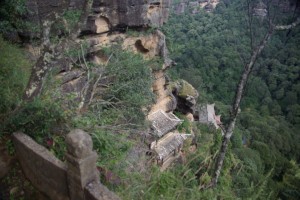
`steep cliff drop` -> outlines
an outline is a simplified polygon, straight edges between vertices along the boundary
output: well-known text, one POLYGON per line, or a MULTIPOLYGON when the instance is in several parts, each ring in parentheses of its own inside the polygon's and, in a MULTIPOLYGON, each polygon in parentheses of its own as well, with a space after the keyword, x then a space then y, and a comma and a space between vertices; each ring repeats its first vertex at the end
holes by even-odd
MULTIPOLYGON (((149 105, 144 114, 149 115, 161 110, 166 113, 167 119, 182 122, 171 113, 177 108, 177 99, 169 85, 169 81, 165 73, 172 63, 168 56, 165 35, 158 29, 167 21, 171 0, 150 1, 134 0, 102 0, 86 1, 82 0, 60 1, 41 1, 29 0, 27 4, 29 12, 27 18, 30 21, 41 27, 40 34, 33 32, 23 33, 23 38, 38 41, 38 46, 28 42, 27 47, 32 55, 32 59, 36 61, 24 98, 28 102, 41 95, 43 91, 54 90, 60 95, 50 97, 56 100, 59 99, 65 107, 74 106, 78 116, 86 112, 95 99, 94 93, 96 89, 101 94, 108 87, 105 83, 109 78, 105 79, 104 83, 99 81, 106 66, 110 61, 110 56, 104 53, 104 48, 108 49, 117 43, 124 50, 140 54, 146 60, 155 62, 151 67, 154 79, 152 87, 152 91, 156 96, 154 105, 149 105), (49 73, 54 84, 45 84, 49 73)), ((128 159, 132 158, 133 162, 139 162, 139 155, 145 156, 149 148, 143 143, 135 141, 137 147, 133 147, 131 153, 127 154, 128 159), (140 150, 140 146, 145 149, 140 150)), ((175 142, 177 146, 175 150, 179 152, 183 142, 183 137, 176 132, 173 136, 169 129, 168 142, 175 142)), ((142 169, 147 164, 144 159, 142 165, 142 169)), ((166 156, 172 155, 170 151, 166 156)), ((175 125, 172 130, 176 129, 175 125)))
MULTIPOLYGON (((46 74, 55 67, 59 73, 58 78, 62 78, 64 84, 63 89, 67 92, 82 93, 86 80, 87 73, 82 70, 74 69, 74 60, 67 59, 64 54, 77 47, 85 41, 89 46, 88 55, 96 54, 106 45, 111 45, 117 41, 124 40, 124 46, 128 46, 132 42, 135 46, 137 51, 141 51, 141 43, 150 38, 141 39, 143 38, 129 39, 126 33, 129 30, 136 30, 141 31, 149 29, 151 27, 158 27, 167 21, 170 4, 170 0, 156 1, 147 2, 138 0, 133 1, 109 0, 96 0, 92 2, 83 0, 79 1, 71 0, 70 3, 53 1, 39 1, 29 0, 27 4, 29 12, 27 19, 41 27, 41 32, 40 37, 33 32, 25 33, 32 38, 37 37, 43 42, 40 47, 41 51, 39 57, 33 71, 25 96, 26 99, 30 99, 40 94, 46 74), (54 43, 50 40, 54 38, 60 42, 54 43)), ((158 54, 155 52, 148 52, 151 54, 158 54)), ((162 35, 156 33, 153 35, 162 35)))

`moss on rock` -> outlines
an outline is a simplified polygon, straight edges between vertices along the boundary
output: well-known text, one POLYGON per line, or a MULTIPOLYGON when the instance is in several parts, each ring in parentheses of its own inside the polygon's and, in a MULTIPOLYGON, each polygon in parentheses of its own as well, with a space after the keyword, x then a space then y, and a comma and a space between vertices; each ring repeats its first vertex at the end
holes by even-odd
POLYGON ((178 94, 179 97, 185 98, 189 96, 191 96, 195 98, 196 99, 199 95, 197 91, 191 84, 186 81, 182 79, 175 82, 171 82, 169 85, 169 89, 172 91, 176 90, 178 94))

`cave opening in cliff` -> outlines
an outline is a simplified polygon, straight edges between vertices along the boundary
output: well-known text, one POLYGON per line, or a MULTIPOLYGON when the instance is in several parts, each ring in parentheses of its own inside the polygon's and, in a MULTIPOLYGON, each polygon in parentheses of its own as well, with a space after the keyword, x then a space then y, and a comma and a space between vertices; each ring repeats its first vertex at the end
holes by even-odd
POLYGON ((94 23, 95 23, 96 33, 101 33, 108 32, 110 28, 109 21, 109 19, 105 17, 101 16, 102 17, 97 18, 94 23))
POLYGON ((160 2, 156 2, 158 3, 150 3, 149 10, 149 11, 155 9, 155 8, 159 8, 160 4, 160 2))
POLYGON ((145 54, 149 52, 149 50, 144 47, 141 40, 137 40, 135 43, 135 48, 136 46, 137 51, 143 54, 145 54))
POLYGON ((153 2, 155 3, 150 3, 151 6, 159 6, 160 4, 160 2, 153 2))

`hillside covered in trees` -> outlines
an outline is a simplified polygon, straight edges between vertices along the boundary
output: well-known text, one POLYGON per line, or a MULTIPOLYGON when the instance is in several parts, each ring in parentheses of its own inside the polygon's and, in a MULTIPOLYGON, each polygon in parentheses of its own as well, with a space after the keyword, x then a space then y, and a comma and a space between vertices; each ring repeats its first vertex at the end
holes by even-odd
MULTIPOLYGON (((285 199, 299 199, 299 125, 300 121, 299 114, 299 89, 300 27, 298 26, 291 30, 276 32, 269 41, 266 47, 258 58, 249 79, 241 106, 241 110, 231 143, 231 150, 235 157, 241 160, 243 167, 237 172, 232 174, 233 189, 240 198, 255 198, 249 196, 249 189, 265 181, 266 194, 272 199, 276 196, 285 199), (294 170, 293 175, 289 174, 294 170)), ((172 78, 182 78, 190 81, 200 92, 201 102, 212 102, 217 101, 217 106, 223 114, 223 120, 227 121, 229 117, 228 113, 234 97, 238 81, 244 65, 249 60, 253 46, 257 46, 268 28, 268 17, 249 14, 248 3, 254 9, 263 1, 221 1, 211 14, 200 8, 197 14, 192 14, 189 9, 180 14, 174 14, 164 28, 167 38, 172 57, 178 65, 169 71, 172 78)), ((273 5, 273 10, 268 10, 274 19, 274 23, 281 24, 293 23, 299 14, 296 1, 273 5), (287 5, 291 6, 288 10, 287 5)))
POLYGON ((101 182, 122 199, 151 199, 155 200, 214 199, 300 199, 300 17, 300 3, 296 0, 283 1, 275 0, 201 0, 146 1, 79 1, 85 6, 79 6, 75 3, 70 7, 63 0, 60 6, 54 6, 36 16, 36 10, 28 10, 26 0, 0 1, 0 122, 0 177, 0 199, 40 199, 40 193, 23 174, 17 160, 12 138, 12 132, 22 131, 64 162, 67 149, 65 139, 68 132, 76 128, 86 131, 91 136, 94 150, 100 155, 97 164, 101 182), (166 113, 174 112, 173 119, 180 119, 174 131, 194 136, 187 139, 180 150, 180 156, 166 169, 162 170, 156 163, 151 147, 153 126, 147 117, 155 107, 167 109, 166 113), (239 104, 235 111, 237 116, 233 133, 227 148, 225 158, 217 184, 212 186, 221 147, 226 137, 226 131, 232 120, 234 104, 241 75, 252 60, 254 63, 239 104), (190 111, 214 102, 216 113, 221 114, 222 126, 218 129, 198 122, 195 112, 190 111), (256 50, 263 45, 262 51, 253 59, 256 50), (193 99, 182 102, 183 97, 193 99), (171 12, 167 21, 167 12, 171 12))

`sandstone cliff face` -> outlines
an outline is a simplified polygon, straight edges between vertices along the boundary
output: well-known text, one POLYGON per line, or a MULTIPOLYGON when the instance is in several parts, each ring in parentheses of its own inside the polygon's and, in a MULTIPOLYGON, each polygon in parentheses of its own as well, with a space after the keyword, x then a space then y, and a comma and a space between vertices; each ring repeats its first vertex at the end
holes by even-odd
POLYGON ((220 2, 220 0, 181 0, 179 3, 174 5, 174 8, 176 12, 176 14, 182 14, 186 12, 190 12, 193 14, 194 14, 198 13, 200 8, 201 8, 208 12, 212 12, 220 2))
MULTIPOLYGON (((143 32, 140 32, 136 35, 130 35, 125 32, 125 33, 116 32, 112 33, 105 33, 93 35, 85 38, 88 42, 90 46, 90 52, 96 52, 101 50, 103 46, 107 46, 121 40, 123 48, 131 51, 135 53, 141 53, 145 59, 149 59, 157 57, 162 57, 165 61, 165 66, 162 68, 165 68, 172 63, 168 58, 168 51, 166 45, 165 35, 159 30, 156 30, 147 34, 143 34, 143 32)), ((98 30, 99 29, 104 26, 97 26, 98 30)))
MULTIPOLYGON (((95 0, 91 2, 91 8, 87 14, 86 11, 90 1, 86 0, 27 0, 26 4, 30 12, 25 17, 36 26, 41 28, 39 32, 20 33, 24 36, 32 38, 41 38, 41 54, 36 69, 34 81, 31 78, 30 85, 26 92, 27 97, 37 94, 41 87, 44 73, 54 65, 61 72, 57 77, 63 79, 63 90, 66 92, 72 92, 81 93, 86 81, 87 72, 76 69, 74 72, 72 62, 68 61, 62 54, 72 47, 71 43, 75 43, 86 42, 90 45, 89 50, 89 54, 99 54, 98 52, 103 46, 112 44, 117 40, 123 40, 124 44, 124 48, 134 45, 135 47, 134 51, 138 52, 142 49, 146 48, 145 57, 164 56, 166 52, 164 37, 162 33, 156 32, 149 36, 143 36, 134 38, 130 38, 125 32, 129 29, 143 29, 160 26, 167 20, 169 8, 171 0, 95 0), (64 45, 50 43, 50 38, 63 37, 68 34, 73 36, 66 40, 72 39, 68 42, 65 40, 64 45), (81 29, 76 37, 77 31, 71 32, 68 20, 74 21, 81 29), (84 13, 80 18, 80 24, 76 22, 78 13, 84 13), (65 19, 65 14, 70 14, 71 19, 65 19), (42 66, 45 62, 47 59, 47 66, 42 66), (42 47, 48 44, 47 50, 42 47), (64 28, 57 28, 57 25, 64 28), (56 60, 59 56, 61 60, 56 60)), ((102 59, 92 58, 98 62, 102 59)))
POLYGON ((46 1, 46 0, 41 1, 35 0, 27 0, 26 3, 29 12, 27 17, 30 19, 35 20, 35 22, 41 21, 47 19, 49 19, 55 15, 55 13, 62 13, 66 7, 67 7, 72 4, 73 1, 61 0, 50 0, 46 1))
POLYGON ((149 114, 153 113, 159 110, 161 110, 166 112, 170 112, 176 109, 177 105, 177 103, 176 99, 173 95, 171 91, 167 89, 168 84, 169 84, 167 79, 163 70, 159 70, 154 73, 154 75, 153 92, 157 95, 156 102, 151 108, 149 114))
POLYGON ((117 31, 124 30, 129 27, 135 28, 140 27, 158 27, 167 21, 171 0, 152 0, 148 1, 138 0, 94 0, 92 6, 92 10, 90 15, 87 20, 87 25, 85 31, 96 34, 103 33, 110 31, 117 31))
MULTIPOLYGON (((175 110, 177 106, 177 99, 168 88, 169 83, 164 72, 172 63, 168 56, 165 37, 163 33, 158 30, 145 33, 144 31, 151 27, 159 27, 167 20, 171 3, 172 0, 95 0, 91 4, 91 9, 86 17, 85 22, 75 42, 84 42, 88 44, 88 50, 87 59, 95 64, 105 64, 108 58, 103 57, 102 48, 121 41, 122 47, 135 53, 141 53, 145 59, 162 58, 164 62, 162 64, 161 69, 157 69, 153 70, 154 81, 152 89, 157 96, 156 102, 151 108, 150 113, 160 109, 167 112, 175 110), (134 31, 138 31, 134 34, 127 34, 127 30, 134 31)), ((76 95, 79 102, 83 103, 86 100, 84 96, 89 96, 86 93, 89 87, 89 72, 83 68, 74 67, 74 60, 71 62, 65 57, 62 62, 54 62, 59 72, 56 76, 57 80, 62 83, 61 90, 64 93, 71 93, 76 95)), ((87 1, 81 0, 60 1, 54 0, 43 1, 33 0, 28 0, 27 5, 32 12, 28 17, 32 20, 43 24, 56 18, 67 10, 75 11, 80 10, 87 1)), ((94 69, 93 73, 97 73, 104 69, 94 69)), ((66 45, 65 51, 74 47, 66 45)), ((101 87, 97 90, 101 91, 101 87)))
MULTIPOLYGON (((94 0, 92 4, 92 9, 88 18, 86 30, 95 33, 105 32, 112 29, 130 27, 158 27, 167 21, 170 7, 172 0, 98 0, 94 0)), ((37 26, 41 26, 46 20, 52 20, 59 15, 68 9, 80 11, 86 2, 85 0, 27 0, 26 4, 29 11, 25 18, 37 26)), ((29 33, 20 33, 24 36, 32 36, 33 32, 29 33)), ((38 35, 34 35, 34 37, 39 37, 38 35)))
MULTIPOLYGON (((85 66, 79 67, 76 58, 71 60, 62 53, 74 49, 82 47, 83 42, 89 46, 85 56, 87 60, 99 66, 106 63, 108 59, 104 55, 102 51, 103 47, 108 47, 115 43, 121 43, 122 47, 133 52, 142 54, 145 59, 153 59, 162 58, 163 62, 161 67, 153 70, 154 83, 152 89, 156 96, 156 103, 150 108, 150 113, 154 112, 160 109, 166 112, 174 111, 178 106, 190 109, 186 112, 193 112, 192 108, 198 95, 192 95, 193 99, 187 99, 191 96, 181 98, 168 88, 169 82, 165 74, 165 70, 171 66, 172 62, 168 57, 168 51, 166 45, 165 35, 159 30, 149 31, 149 27, 159 27, 167 20, 171 3, 171 0, 94 0, 91 5, 91 8, 85 17, 84 22, 76 38, 67 43, 63 46, 57 46, 53 48, 55 53, 47 53, 43 56, 50 56, 51 60, 47 59, 48 68, 55 65, 59 73, 54 77, 61 83, 61 91, 65 94, 71 93, 75 94, 81 108, 91 95, 89 93, 92 86, 90 78, 90 73, 103 73, 104 67, 94 68, 92 72, 87 70, 85 66), (135 33, 128 34, 128 30, 135 33), (60 53, 55 52, 59 48, 60 53)), ((41 24, 47 25, 47 23, 58 19, 61 21, 66 20, 57 16, 64 16, 66 11, 77 11, 84 7, 88 1, 80 0, 61 1, 53 0, 28 0, 27 4, 31 12, 28 18, 41 24)), ((39 82, 34 82, 32 91, 38 87, 39 82)), ((45 68, 41 65, 41 70, 36 72, 37 75, 41 74, 40 71, 44 72, 45 68)), ((103 88, 98 88, 97 91, 103 91, 103 88)), ((45 57, 39 59, 45 60, 45 57)), ((53 29, 51 25, 49 29, 53 29)), ((47 31, 51 33, 52 30, 47 31)))
POLYGON ((163 24, 167 20, 168 14, 168 10, 170 6, 170 0, 150 0, 146 1, 138 0, 94 0, 93 5, 93 14, 104 17, 109 20, 109 22, 113 27, 120 26, 159 26, 163 24))

